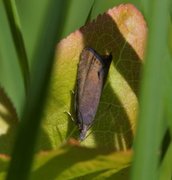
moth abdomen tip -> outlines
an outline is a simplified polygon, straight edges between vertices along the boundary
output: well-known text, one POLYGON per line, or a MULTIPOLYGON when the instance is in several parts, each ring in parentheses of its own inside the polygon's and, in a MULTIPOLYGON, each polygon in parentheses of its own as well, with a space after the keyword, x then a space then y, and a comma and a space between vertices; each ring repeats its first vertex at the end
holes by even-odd
POLYGON ((80 141, 83 141, 85 138, 86 134, 81 133, 79 137, 80 141))
POLYGON ((83 125, 83 127, 80 131, 80 134, 79 138, 82 142, 86 137, 86 135, 88 128, 88 126, 87 125, 83 125))

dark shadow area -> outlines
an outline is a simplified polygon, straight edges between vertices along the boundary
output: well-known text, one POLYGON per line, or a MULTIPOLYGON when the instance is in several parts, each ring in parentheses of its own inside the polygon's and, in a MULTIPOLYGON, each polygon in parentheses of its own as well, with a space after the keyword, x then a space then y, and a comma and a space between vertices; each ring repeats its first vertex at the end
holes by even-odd
MULTIPOLYGON (((15 144, 16 135, 18 128, 19 122, 15 108, 14 109, 13 105, 3 89, 1 87, 0 90, 0 106, 2 107, 0 110, 0 120, 3 125, 4 123, 4 127, 0 127, 2 128, 7 127, 6 133, 5 131, 4 134, 0 134, 0 154, 11 155, 13 148, 14 142, 15 144)), ((38 151, 52 149, 52 147, 49 139, 47 134, 46 133, 42 128, 40 131, 40 143, 38 140, 38 144, 35 151, 38 152, 38 151)))
POLYGON ((128 43, 124 41, 123 42, 122 41, 122 39, 118 40, 120 41, 123 43, 118 44, 119 51, 116 51, 119 53, 113 54, 113 64, 118 71, 125 79, 137 97, 139 96, 139 82, 141 70, 142 65, 142 61, 141 61, 136 53, 128 43), (120 54, 121 52, 121 56, 120 54))
POLYGON ((130 149, 132 145, 133 141, 133 134, 131 125, 128 117, 126 113, 124 108, 123 108, 121 103, 117 96, 115 94, 109 83, 108 83, 102 94, 102 95, 98 109, 95 119, 95 122, 93 123, 92 132, 93 133, 98 147, 107 149, 109 151, 117 151, 121 150, 130 149))
POLYGON ((80 177, 76 178, 79 180, 85 180, 97 178, 97 179, 101 179, 116 180, 129 180, 130 178, 130 167, 126 167, 128 168, 125 168, 115 173, 115 172, 111 174, 113 175, 109 176, 107 175, 103 176, 103 175, 101 177, 101 174, 106 174, 107 173, 108 175, 108 172, 113 171, 114 171, 114 169, 110 169, 96 172, 97 173, 91 173, 88 175, 87 175, 80 177))
POLYGON ((119 30, 113 19, 107 14, 102 15, 104 16, 98 16, 98 17, 95 24, 95 22, 89 23, 85 26, 80 29, 81 32, 83 36, 84 42, 85 47, 90 47, 94 49, 100 54, 105 54, 108 52, 112 52, 113 60, 112 65, 116 66, 115 67, 128 83, 133 91, 136 95, 138 98, 139 88, 139 84, 140 74, 142 63, 141 59, 139 57, 131 45, 128 43, 119 30), (113 36, 106 34, 106 31, 111 33, 113 36), (97 39, 95 41, 91 40, 93 39, 97 39))
POLYGON ((106 179, 111 180, 130 180, 131 179, 130 176, 131 167, 126 167, 128 168, 125 168, 119 171, 108 178, 106 179))
POLYGON ((170 132, 169 127, 166 131, 162 140, 161 147, 160 164, 162 162, 165 156, 170 144, 171 140, 170 132))
POLYGON ((2 173, 6 172, 9 165, 9 163, 4 157, 4 160, 1 160, 0 158, 0 174, 2 171, 2 173))
POLYGON ((53 149, 52 145, 50 141, 50 139, 48 135, 44 130, 42 127, 39 131, 38 139, 36 144, 35 151, 36 153, 42 151, 52 150, 53 149))
POLYGON ((4 89, 0 88, 0 107, 1 105, 0 112, 1 129, 0 140, 0 154, 10 155, 11 154, 13 145, 15 140, 18 124, 18 119, 17 114, 13 105, 8 97, 5 92, 4 89), (5 132, 2 132, 3 131, 5 132))
MULTIPOLYGON (((102 173, 106 173, 108 171, 106 170, 101 170, 93 173, 91 173, 87 175, 82 176, 77 178, 77 180, 89 180, 94 179, 102 173)), ((105 177, 104 176, 104 178, 105 178, 105 177)), ((102 179, 102 178, 101 177, 101 179, 102 179)))
MULTIPOLYGON (((114 66, 120 74, 127 82, 134 93, 138 98, 139 90, 139 82, 141 70, 142 62, 141 60, 131 45, 128 43, 119 30, 116 23, 114 21, 108 14, 103 14, 105 15, 98 16, 97 20, 88 24, 80 29, 83 36, 84 47, 90 47, 96 50, 99 54, 104 55, 112 52, 113 60, 111 66, 114 66), (110 34, 105 32, 111 32, 110 34)), ((133 134, 131 125, 125 109, 120 101, 109 83, 108 83, 102 94, 101 100, 99 106, 96 116, 95 120, 95 124, 93 124, 92 129, 98 147, 103 147, 109 151, 123 149, 127 149, 131 148, 133 141, 133 134), (106 105, 101 103, 105 101, 106 105), (117 145, 117 141, 118 143, 118 148, 117 145)), ((68 130, 68 136, 70 131, 76 125, 69 119, 68 130)), ((74 103, 74 99, 72 99, 71 104, 71 112, 73 112, 74 103)))

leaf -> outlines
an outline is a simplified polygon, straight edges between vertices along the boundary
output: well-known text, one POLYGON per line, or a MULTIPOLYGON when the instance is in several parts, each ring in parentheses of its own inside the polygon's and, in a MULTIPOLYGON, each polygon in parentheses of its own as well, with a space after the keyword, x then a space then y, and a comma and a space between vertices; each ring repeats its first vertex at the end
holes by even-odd
MULTIPOLYGON (((89 175, 97 173, 97 176, 103 177, 102 173, 103 171, 104 177, 109 177, 105 174, 109 174, 109 172, 112 172, 111 175, 118 175, 122 172, 123 174, 129 170, 127 170, 131 164, 131 157, 132 153, 131 151, 125 152, 115 152, 108 154, 102 150, 98 149, 94 149, 82 147, 77 145, 69 145, 69 144, 55 150, 42 152, 36 155, 35 160, 30 179, 35 180, 40 179, 44 180, 51 179, 73 179, 81 177, 88 177, 89 175)), ((5 172, 8 166, 9 162, 9 158, 5 156, 0 156, 0 168, 1 166, 0 174, 0 178, 6 176, 5 172)), ((126 178, 129 175, 125 175, 126 178)))
POLYGON ((0 168, 1 166, 0 171, 0 178, 1 180, 5 179, 6 173, 8 167, 9 161, 9 157, 5 156, 0 154, 0 168))
MULTIPOLYGON (((87 138, 82 144, 91 147, 100 147, 107 148, 108 151, 113 150, 125 150, 131 148, 135 131, 135 125, 137 116, 139 83, 140 75, 140 71, 143 61, 144 49, 146 41, 146 35, 147 31, 146 24, 142 15, 132 4, 127 4, 116 7, 97 17, 97 19, 89 23, 59 42, 56 49, 54 68, 52 73, 48 96, 43 118, 44 121, 43 128, 50 138, 50 142, 54 148, 65 142, 70 137, 78 138, 78 132, 75 124, 65 112, 70 112, 74 118, 74 97, 71 92, 75 87, 76 74, 80 53, 84 47, 91 47, 101 54, 104 54, 112 52, 113 58, 113 62, 110 68, 110 73, 101 98, 99 107, 93 127, 91 128, 87 138)), ((46 144, 39 144, 38 147, 46 148, 46 144)), ((40 135, 40 139, 44 136, 40 135)))
POLYGON ((95 180, 104 179, 110 179, 114 180, 112 179, 123 180, 129 180, 130 176, 129 171, 130 173, 130 166, 126 168, 124 168, 122 169, 117 172, 116 173, 116 169, 113 169, 105 171, 101 173, 96 173, 99 175, 95 176, 95 175, 91 177, 95 180))
POLYGON ((115 173, 122 169, 127 167, 130 165, 131 157, 131 152, 106 154, 96 149, 92 149, 76 146, 66 146, 55 151, 39 154, 36 159, 35 163, 36 165, 34 169, 32 174, 31 179, 35 180, 38 179, 69 179, 69 178, 73 179, 93 173, 97 172, 112 170, 113 168, 113 173, 115 173))

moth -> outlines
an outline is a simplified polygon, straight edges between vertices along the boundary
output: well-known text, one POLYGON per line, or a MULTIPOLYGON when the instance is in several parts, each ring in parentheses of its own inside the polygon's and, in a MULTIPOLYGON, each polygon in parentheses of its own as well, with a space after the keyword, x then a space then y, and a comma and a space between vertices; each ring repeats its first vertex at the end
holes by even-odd
POLYGON ((105 83, 106 79, 112 59, 112 55, 111 54, 107 55, 101 55, 97 53, 94 49, 90 48, 84 48, 80 56, 80 61, 78 65, 77 78, 76 86, 75 105, 77 124, 79 128, 80 134, 80 140, 84 140, 87 132, 93 123, 97 110, 102 92, 103 87, 105 83))

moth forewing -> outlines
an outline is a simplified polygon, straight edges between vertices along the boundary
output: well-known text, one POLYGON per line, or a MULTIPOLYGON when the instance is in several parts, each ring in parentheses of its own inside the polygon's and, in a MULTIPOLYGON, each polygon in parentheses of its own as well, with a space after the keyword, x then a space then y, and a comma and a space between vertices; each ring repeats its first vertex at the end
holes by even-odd
POLYGON ((104 56, 99 55, 96 51, 91 48, 86 48, 82 51, 81 55, 80 60, 78 67, 77 79, 76 100, 76 109, 77 123, 79 127, 80 133, 80 138, 82 141, 85 137, 87 131, 92 124, 94 120, 96 114, 100 99, 103 87, 109 68, 112 59, 112 55, 104 56))

